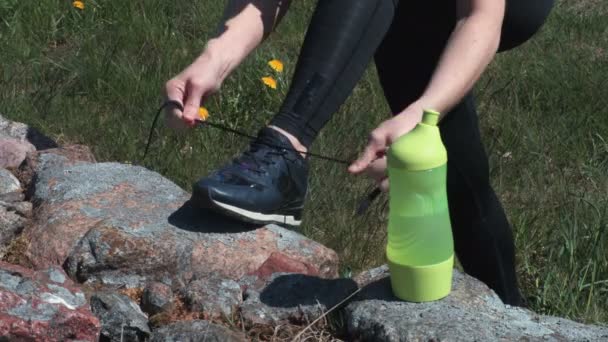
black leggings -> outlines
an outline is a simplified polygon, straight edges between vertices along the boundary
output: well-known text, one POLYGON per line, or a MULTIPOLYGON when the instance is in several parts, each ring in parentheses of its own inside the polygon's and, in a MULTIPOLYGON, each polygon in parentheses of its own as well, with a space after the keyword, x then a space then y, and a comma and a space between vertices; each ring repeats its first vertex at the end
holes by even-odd
MULTIPOLYGON (((421 95, 429 81, 457 19, 455 1, 437 0, 415 1, 367 0, 319 0, 309 26, 294 75, 292 85, 280 110, 270 123, 294 134, 306 147, 310 146, 318 133, 349 95, 373 57, 385 95, 393 113, 398 113, 421 95)), ((448 153, 447 189, 456 253, 466 272, 484 282, 497 293, 506 304, 522 305, 515 272, 514 245, 511 229, 502 207, 490 184, 488 161, 481 139, 473 96, 471 92, 445 116, 440 125, 440 131, 448 153)), ((553 0, 508 0, 499 51, 504 51, 522 44, 535 34, 544 22, 553 5, 553 0)))

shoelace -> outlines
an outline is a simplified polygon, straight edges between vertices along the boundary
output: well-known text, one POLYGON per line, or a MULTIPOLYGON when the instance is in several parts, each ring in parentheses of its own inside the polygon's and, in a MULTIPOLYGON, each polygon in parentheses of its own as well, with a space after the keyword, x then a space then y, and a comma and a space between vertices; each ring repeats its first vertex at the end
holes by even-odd
MULTIPOLYGON (((314 153, 301 151, 289 147, 272 144, 267 142, 259 141, 257 137, 248 133, 237 130, 219 123, 210 122, 208 119, 204 120, 196 119, 197 126, 200 127, 208 126, 228 132, 256 141, 256 143, 262 144, 277 149, 278 151, 287 150, 299 153, 333 162, 348 165, 352 162, 332 157, 314 153)), ((174 106, 182 112, 184 109, 182 104, 174 100, 167 100, 159 108, 153 120, 142 159, 137 164, 143 165, 143 163, 148 153, 152 141, 153 133, 162 110, 169 106, 174 106)), ((377 198, 381 193, 380 187, 377 187, 362 199, 356 211, 356 215, 362 215, 369 207, 376 197, 377 198)))
MULTIPOLYGON (((234 159, 235 162, 248 170, 261 174, 262 172, 262 165, 260 164, 269 165, 272 163, 264 159, 259 160, 254 154, 259 150, 252 146, 249 150, 247 150, 240 156, 234 159)), ((267 151, 265 155, 275 155, 284 157, 287 152, 286 150, 273 150, 267 151)))

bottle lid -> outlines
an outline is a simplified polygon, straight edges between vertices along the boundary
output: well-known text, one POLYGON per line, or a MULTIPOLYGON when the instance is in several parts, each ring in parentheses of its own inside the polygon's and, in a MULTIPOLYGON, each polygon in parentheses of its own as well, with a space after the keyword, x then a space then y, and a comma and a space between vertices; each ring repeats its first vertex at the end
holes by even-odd
POLYGON ((390 147, 387 154, 389 168, 405 169, 412 171, 425 170, 441 166, 447 162, 447 152, 443 144, 438 127, 439 113, 433 110, 425 109, 423 113, 423 117, 421 121, 416 127, 406 134, 398 138, 390 147))
POLYGON ((422 123, 433 126, 436 126, 438 122, 439 118, 439 112, 429 109, 424 109, 422 120, 422 123))

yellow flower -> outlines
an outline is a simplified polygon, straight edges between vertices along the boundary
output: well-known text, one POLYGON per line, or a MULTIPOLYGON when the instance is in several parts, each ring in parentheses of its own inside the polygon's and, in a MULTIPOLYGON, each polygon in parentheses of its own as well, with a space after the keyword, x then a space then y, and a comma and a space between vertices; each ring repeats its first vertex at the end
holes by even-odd
POLYGON ((81 10, 84 10, 84 2, 80 1, 77 0, 72 3, 73 7, 81 10))
POLYGON ((269 87, 273 89, 276 89, 277 87, 277 81, 273 78, 269 76, 265 77, 262 77, 261 79, 264 84, 269 87))
POLYGON ((283 68, 284 68, 283 64, 280 60, 276 59, 275 59, 268 61, 268 65, 274 70, 279 73, 283 72, 283 68))
POLYGON ((209 114, 208 110, 204 107, 200 107, 198 113, 199 118, 203 121, 206 121, 209 116, 209 114))

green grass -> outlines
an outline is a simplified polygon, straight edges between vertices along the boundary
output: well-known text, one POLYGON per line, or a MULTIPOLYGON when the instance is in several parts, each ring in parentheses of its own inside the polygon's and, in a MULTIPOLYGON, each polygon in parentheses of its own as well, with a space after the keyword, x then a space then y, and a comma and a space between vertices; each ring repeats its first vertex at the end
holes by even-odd
MULTIPOLYGON (((490 158, 492 180, 513 225, 517 248, 518 270, 523 289, 534 310, 589 322, 608 322, 608 95, 608 19, 608 3, 594 0, 561 1, 540 34, 517 50, 498 56, 477 86, 482 133, 490 158)), ((198 56, 222 11, 223 1, 168 2, 159 0, 113 1, 86 1, 84 12, 72 8, 70 1, 0 0, 0 113, 38 128, 62 143, 81 143, 90 146, 100 161, 135 161, 141 157, 153 114, 160 103, 163 84, 198 56)), ((344 166, 315 160, 312 165, 311 189, 302 232, 336 250, 342 258, 344 268, 356 271, 383 263, 386 213, 381 200, 363 217, 353 217, 358 200, 372 184, 368 180, 348 177, 344 166)), ((312 7, 313 1, 296 1, 278 31, 226 81, 221 92, 207 103, 213 119, 253 133, 271 117, 285 94, 312 7), (258 78, 272 73, 265 63, 272 58, 284 60, 286 67, 276 92, 263 86, 258 78)), ((189 190, 191 183, 242 150, 248 141, 213 130, 199 130, 180 135, 160 127, 146 165, 189 190)), ((358 155, 369 131, 387 117, 388 112, 372 66, 347 102, 326 127, 313 147, 315 152, 346 158, 358 155)))

